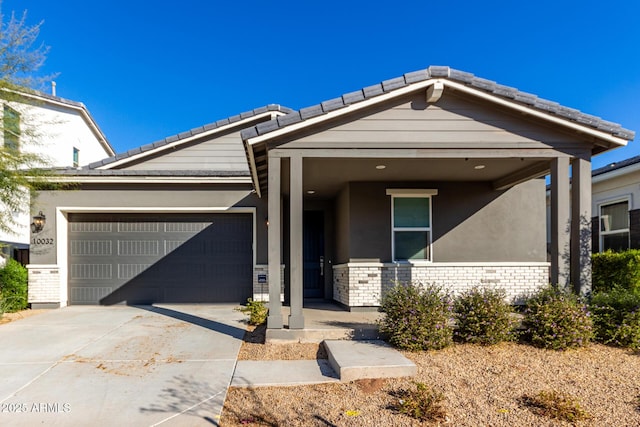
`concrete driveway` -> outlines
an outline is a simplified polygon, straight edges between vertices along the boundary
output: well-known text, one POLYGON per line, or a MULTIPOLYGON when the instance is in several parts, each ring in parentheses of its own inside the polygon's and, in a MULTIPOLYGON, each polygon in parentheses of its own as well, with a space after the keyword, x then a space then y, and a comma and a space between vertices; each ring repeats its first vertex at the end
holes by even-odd
POLYGON ((39 424, 67 426, 153 426, 180 426, 217 425, 228 386, 232 377, 245 328, 241 321, 245 316, 237 312, 229 305, 163 305, 159 306, 66 307, 0 326, 0 426, 31 426, 39 424))

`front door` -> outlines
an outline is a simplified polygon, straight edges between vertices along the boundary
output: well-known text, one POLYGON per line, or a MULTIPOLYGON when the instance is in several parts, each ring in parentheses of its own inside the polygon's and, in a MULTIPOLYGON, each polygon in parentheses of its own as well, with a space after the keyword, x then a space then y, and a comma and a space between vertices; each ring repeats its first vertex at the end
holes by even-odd
POLYGON ((323 298, 324 296, 324 226, 324 213, 321 211, 304 211, 303 220, 303 272, 304 298, 323 298))

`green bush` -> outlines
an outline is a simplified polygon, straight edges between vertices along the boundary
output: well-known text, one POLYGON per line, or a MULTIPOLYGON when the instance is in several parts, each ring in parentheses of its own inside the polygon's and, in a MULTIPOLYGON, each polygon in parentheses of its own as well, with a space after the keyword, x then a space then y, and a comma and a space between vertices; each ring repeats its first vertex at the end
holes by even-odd
POLYGON ((590 306, 593 318, 595 337, 599 342, 637 349, 640 348, 640 290, 629 290, 618 286, 607 292, 600 292, 593 295, 590 306))
POLYGON ((27 281, 27 269, 15 260, 9 259, 4 267, 0 271, 0 293, 2 301, 2 307, 5 312, 15 312, 28 308, 27 281))
POLYGON ((593 323, 586 305, 574 294, 562 291, 552 287, 542 289, 526 300, 524 312, 525 337, 535 346, 543 348, 558 350, 585 346, 589 344, 593 336, 593 323))
POLYGON ((386 314, 379 322, 380 332, 388 336, 389 343, 402 349, 413 351, 436 349, 441 349, 452 344, 453 340, 453 329, 451 323, 451 301, 449 296, 440 288, 433 285, 407 284, 399 284, 392 288, 387 295, 383 297, 380 310, 386 314))
POLYGON ((620 287, 631 290, 640 290, 640 250, 627 250, 629 251, 617 252, 608 251, 592 255, 592 271, 593 293, 610 291, 615 287, 620 287))
POLYGON ((456 328, 454 332, 454 337, 464 342, 486 345, 491 345, 511 340, 515 337, 514 330, 516 322, 513 316, 514 312, 512 306, 506 302, 506 293, 503 289, 474 288, 456 297, 454 304, 454 315, 456 322, 456 328))
POLYGON ((242 307, 236 308, 236 310, 249 315, 249 321, 248 321, 250 325, 259 325, 264 324, 267 318, 268 309, 263 301, 255 301, 251 299, 253 298, 248 298, 246 306, 242 307))

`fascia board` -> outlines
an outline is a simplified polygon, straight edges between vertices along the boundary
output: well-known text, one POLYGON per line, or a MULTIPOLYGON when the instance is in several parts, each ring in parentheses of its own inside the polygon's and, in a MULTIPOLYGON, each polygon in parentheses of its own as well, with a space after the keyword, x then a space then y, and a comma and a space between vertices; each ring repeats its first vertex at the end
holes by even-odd
POLYGON ((62 176, 58 177, 52 177, 48 179, 53 182, 68 183, 103 183, 150 184, 252 184, 251 178, 247 177, 214 177, 210 178, 194 177, 134 177, 102 176, 94 177, 84 176, 80 177, 76 176, 67 177, 62 176))

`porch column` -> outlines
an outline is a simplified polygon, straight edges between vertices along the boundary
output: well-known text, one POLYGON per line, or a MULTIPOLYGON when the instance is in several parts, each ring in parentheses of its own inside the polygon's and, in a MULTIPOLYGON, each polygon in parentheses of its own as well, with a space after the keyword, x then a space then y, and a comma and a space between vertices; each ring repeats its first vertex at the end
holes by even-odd
POLYGON ((572 207, 571 230, 571 278, 574 290, 578 295, 585 296, 591 292, 591 167, 590 154, 582 157, 577 157, 572 160, 572 207))
POLYGON ((551 207, 550 218, 550 233, 551 283, 563 289, 569 290, 570 284, 569 257, 570 259, 570 209, 569 162, 568 158, 563 157, 553 159, 551 163, 551 177, 550 200, 551 207))
POLYGON ((291 313, 289 319, 289 329, 304 329, 304 319, 302 310, 303 302, 303 188, 302 157, 298 155, 290 157, 290 305, 291 313))
POLYGON ((269 315, 267 321, 267 327, 270 329, 283 329, 283 323, 280 297, 281 291, 281 158, 269 157, 268 162, 268 274, 269 296, 269 315))

